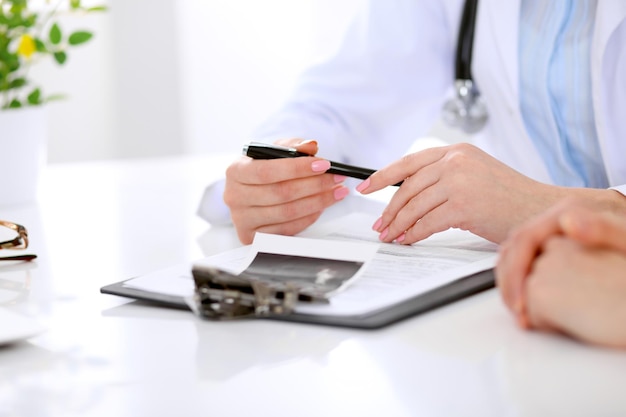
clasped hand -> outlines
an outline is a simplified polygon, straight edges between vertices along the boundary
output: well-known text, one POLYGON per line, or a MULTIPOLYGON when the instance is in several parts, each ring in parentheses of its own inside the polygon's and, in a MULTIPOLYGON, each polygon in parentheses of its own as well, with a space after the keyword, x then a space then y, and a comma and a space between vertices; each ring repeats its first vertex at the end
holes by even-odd
POLYGON ((514 231, 501 247, 499 260, 496 269, 497 284, 505 303, 515 315, 521 327, 566 333, 586 342, 616 347, 626 347, 626 211, 618 215, 589 199, 567 199, 514 231))

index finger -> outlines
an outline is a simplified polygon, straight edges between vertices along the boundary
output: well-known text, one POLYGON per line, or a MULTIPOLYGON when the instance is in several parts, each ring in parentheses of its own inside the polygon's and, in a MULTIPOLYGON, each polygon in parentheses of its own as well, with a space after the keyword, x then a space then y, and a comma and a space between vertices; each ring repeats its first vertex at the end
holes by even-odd
POLYGON ((259 185, 275 183, 295 179, 309 177, 325 173, 330 167, 330 162, 320 158, 303 156, 303 157, 274 159, 270 160, 257 160, 247 157, 242 157, 238 164, 231 165, 227 171, 227 176, 238 182, 249 185, 259 185))
POLYGON ((514 230, 500 248, 500 255, 495 269, 496 281, 504 302, 514 312, 519 315, 523 314, 525 309, 524 290, 524 281, 530 272, 533 262, 545 240, 554 235, 562 233, 559 217, 561 207, 557 206, 544 214, 531 220, 523 226, 514 230))
POLYGON ((387 186, 396 184, 415 174, 424 167, 429 165, 441 159, 445 153, 445 147, 437 147, 423 150, 419 152, 409 154, 377 171, 362 183, 357 186, 357 190, 363 194, 368 194, 379 190, 387 186))

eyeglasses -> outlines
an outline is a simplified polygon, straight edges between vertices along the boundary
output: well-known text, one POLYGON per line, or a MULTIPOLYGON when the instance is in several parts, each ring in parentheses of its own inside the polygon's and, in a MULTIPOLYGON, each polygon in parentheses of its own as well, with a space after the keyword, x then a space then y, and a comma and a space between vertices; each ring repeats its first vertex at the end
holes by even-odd
MULTIPOLYGON (((5 227, 17 233, 15 238, 4 241, 0 241, 0 250, 6 249, 17 250, 26 249, 29 243, 27 230, 24 226, 8 221, 0 220, 0 226, 5 227)), ((37 255, 31 254, 21 254, 19 255, 0 257, 0 261, 29 261, 35 259, 37 255)))

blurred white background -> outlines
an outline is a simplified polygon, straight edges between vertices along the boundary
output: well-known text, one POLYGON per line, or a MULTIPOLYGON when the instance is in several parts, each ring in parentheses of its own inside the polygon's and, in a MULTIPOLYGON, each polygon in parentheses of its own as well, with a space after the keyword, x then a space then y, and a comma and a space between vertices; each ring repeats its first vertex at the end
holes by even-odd
POLYGON ((69 98, 48 106, 49 129, 48 158, 49 163, 218 151, 238 151, 253 129, 285 99, 298 75, 305 67, 333 52, 337 46, 346 27, 362 0, 162 0, 104 0, 96 3, 109 5, 109 12, 65 18, 62 23, 66 29, 87 28, 96 33, 92 41, 70 51, 67 64, 60 68, 51 62, 36 67, 36 74, 49 93, 65 93, 69 98))

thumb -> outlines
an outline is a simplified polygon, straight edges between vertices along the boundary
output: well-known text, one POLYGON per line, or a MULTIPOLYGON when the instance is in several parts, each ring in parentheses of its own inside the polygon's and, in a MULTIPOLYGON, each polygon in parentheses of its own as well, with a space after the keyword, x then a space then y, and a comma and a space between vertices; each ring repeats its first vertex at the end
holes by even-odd
POLYGON ((279 145, 284 146, 295 148, 299 151, 313 156, 318 152, 318 145, 317 141, 313 140, 305 140, 298 138, 291 138, 289 139, 281 139, 276 141, 275 144, 279 145))
POLYGON ((626 221, 609 212, 593 212, 582 210, 574 210, 564 213, 559 220, 562 228, 565 234, 585 245, 614 249, 626 254, 626 221))
POLYGON ((313 156, 317 154, 318 150, 318 145, 317 141, 313 140, 308 140, 298 143, 300 144, 295 145, 296 149, 300 152, 306 153, 313 156))

